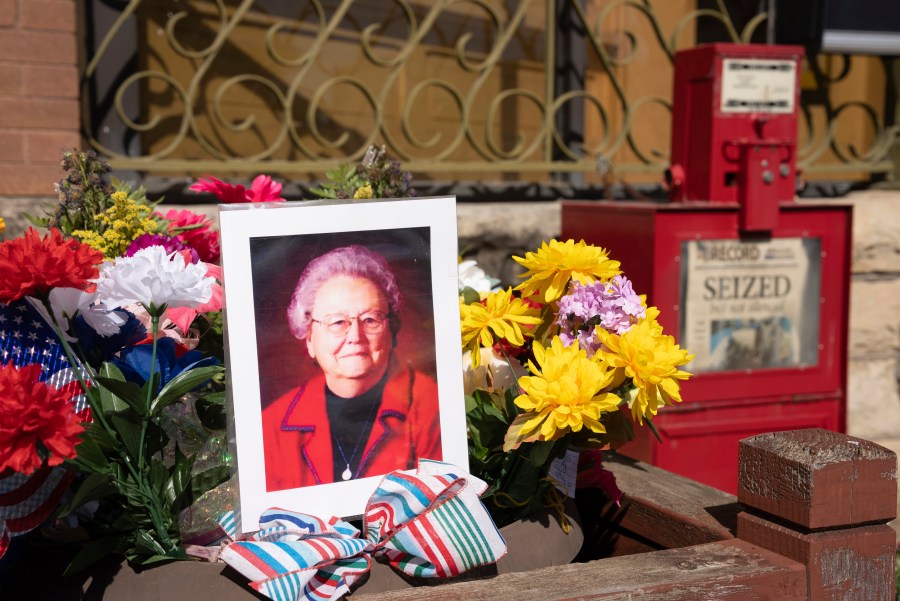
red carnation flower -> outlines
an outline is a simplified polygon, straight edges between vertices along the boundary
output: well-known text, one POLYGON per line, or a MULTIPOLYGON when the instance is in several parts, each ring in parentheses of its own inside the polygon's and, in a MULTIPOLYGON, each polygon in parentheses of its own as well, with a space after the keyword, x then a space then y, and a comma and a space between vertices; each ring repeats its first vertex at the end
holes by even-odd
POLYGON ((47 464, 53 466, 76 457, 75 447, 79 442, 78 436, 84 429, 74 411, 74 406, 70 401, 76 388, 69 386, 59 389, 39 381, 42 367, 38 364, 30 364, 19 369, 11 364, 0 366, 0 473, 7 469, 30 475, 44 463, 43 454, 47 455, 47 464))
POLYGON ((64 239, 60 231, 54 228, 43 239, 32 227, 21 237, 0 243, 0 302, 9 302, 27 296, 44 296, 54 287, 67 287, 90 291, 94 285, 88 280, 96 279, 99 275, 98 265, 104 260, 102 253, 75 239, 64 239))

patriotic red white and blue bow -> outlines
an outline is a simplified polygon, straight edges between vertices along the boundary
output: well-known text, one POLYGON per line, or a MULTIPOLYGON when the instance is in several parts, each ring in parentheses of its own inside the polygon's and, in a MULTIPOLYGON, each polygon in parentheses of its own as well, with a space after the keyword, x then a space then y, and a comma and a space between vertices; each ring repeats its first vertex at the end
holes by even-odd
POLYGON ((349 592, 351 586, 369 570, 372 557, 383 557, 393 567, 413 577, 452 577, 476 567, 495 562, 506 553, 506 544, 479 498, 487 484, 450 464, 421 460, 417 470, 396 471, 385 476, 368 503, 363 521, 364 535, 352 524, 334 517, 326 521, 313 516, 279 509, 266 510, 260 518, 261 530, 237 540, 235 530, 235 514, 228 511, 218 522, 233 540, 222 551, 219 558, 250 579, 252 588, 276 601, 321 600, 336 599, 349 592))

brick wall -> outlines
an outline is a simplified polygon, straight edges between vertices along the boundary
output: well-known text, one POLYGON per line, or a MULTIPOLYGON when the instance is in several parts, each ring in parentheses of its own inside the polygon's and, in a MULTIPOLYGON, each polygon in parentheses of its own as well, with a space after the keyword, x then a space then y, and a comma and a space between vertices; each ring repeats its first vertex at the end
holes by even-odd
POLYGON ((54 196, 52 183, 60 178, 59 161, 63 148, 80 147, 76 21, 76 0, 0 0, 0 197, 15 197, 54 196))

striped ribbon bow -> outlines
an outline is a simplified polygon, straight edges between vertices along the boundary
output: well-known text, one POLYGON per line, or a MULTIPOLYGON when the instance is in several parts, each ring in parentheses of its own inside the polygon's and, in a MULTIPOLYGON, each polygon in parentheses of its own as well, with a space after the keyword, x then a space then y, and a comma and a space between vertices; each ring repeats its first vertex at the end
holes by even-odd
POLYGON ((276 601, 321 600, 336 599, 349 592, 351 586, 369 570, 372 557, 383 557, 395 568, 411 576, 424 577, 452 577, 476 567, 495 562, 506 553, 506 544, 478 497, 487 487, 486 483, 446 463, 421 460, 417 470, 396 471, 385 476, 368 503, 363 520, 365 535, 352 525, 334 516, 326 522, 314 516, 277 509, 269 509, 259 518, 262 529, 237 541, 233 511, 223 515, 218 522, 234 541, 224 547, 219 558, 250 579, 252 588, 276 601))

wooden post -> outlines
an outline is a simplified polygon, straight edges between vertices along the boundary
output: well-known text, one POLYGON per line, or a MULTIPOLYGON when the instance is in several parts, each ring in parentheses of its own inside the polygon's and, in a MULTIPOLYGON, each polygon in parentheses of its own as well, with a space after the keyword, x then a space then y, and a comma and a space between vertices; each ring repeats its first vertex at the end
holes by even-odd
POLYGON ((895 517, 897 502, 897 457, 892 451, 865 440, 820 429, 808 429, 765 434, 745 439, 739 443, 739 473, 738 500, 748 510, 738 515, 737 537, 806 565, 808 572, 809 598, 818 601, 892 601, 894 597, 895 532, 887 523, 895 517))

